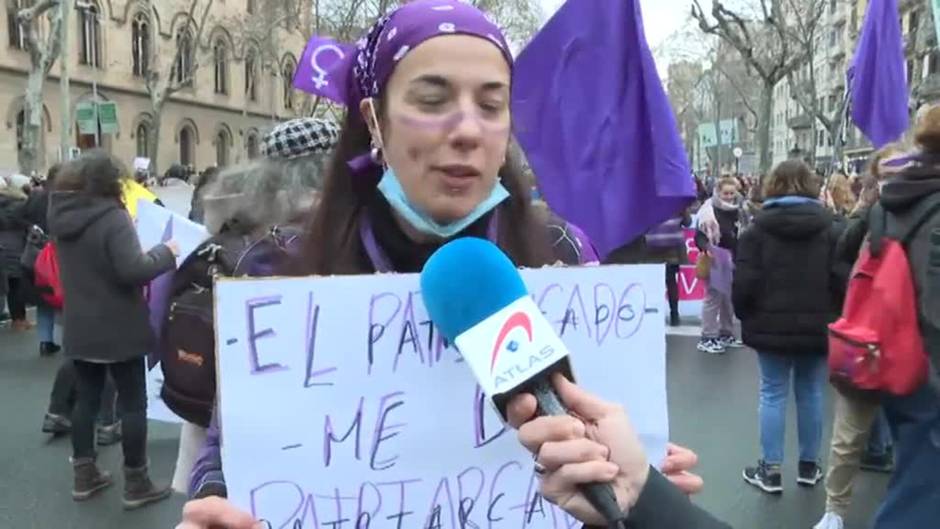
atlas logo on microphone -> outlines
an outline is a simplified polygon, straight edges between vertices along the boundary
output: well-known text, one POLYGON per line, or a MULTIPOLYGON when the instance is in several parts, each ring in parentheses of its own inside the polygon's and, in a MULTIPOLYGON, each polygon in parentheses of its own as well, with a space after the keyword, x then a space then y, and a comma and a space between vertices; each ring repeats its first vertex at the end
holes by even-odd
POLYGON ((555 350, 552 345, 546 344, 536 350, 532 345, 534 341, 534 333, 532 320, 527 312, 519 310, 510 314, 505 320, 498 332, 491 352, 489 369, 494 389, 500 389, 507 386, 514 387, 520 381, 524 379, 547 366, 546 361, 551 359, 555 350), (515 331, 524 331, 525 341, 521 342, 513 337, 520 333, 515 331))

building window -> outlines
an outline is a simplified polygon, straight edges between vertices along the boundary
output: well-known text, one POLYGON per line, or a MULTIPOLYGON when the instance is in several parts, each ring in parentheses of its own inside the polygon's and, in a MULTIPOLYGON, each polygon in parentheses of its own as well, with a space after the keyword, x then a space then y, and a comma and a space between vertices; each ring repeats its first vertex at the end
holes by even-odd
POLYGON ((908 34, 913 35, 917 34, 919 20, 917 11, 910 11, 908 18, 908 34))
POLYGON ((218 131, 215 139, 216 155, 216 165, 219 167, 226 167, 229 163, 229 147, 231 142, 231 138, 228 132, 224 127, 218 131))
POLYGON ((248 51, 245 60, 245 93, 249 101, 257 101, 257 52, 253 49, 248 51))
POLYGON ((195 133, 190 125, 186 125, 179 131, 179 163, 184 166, 195 166, 194 159, 194 147, 195 133))
POLYGON ((8 0, 7 7, 7 22, 9 41, 9 45, 14 48, 22 50, 26 48, 26 28, 21 24, 17 22, 16 18, 19 11, 25 7, 25 0, 8 0))
POLYGON ((213 49, 214 61, 214 65, 215 93, 220 94, 228 94, 228 56, 225 43, 220 39, 215 44, 213 49))
POLYGON ((829 5, 829 10, 830 14, 834 14, 836 12, 837 8, 837 0, 830 0, 829 5))
POLYGON ((835 47, 837 43, 837 38, 838 32, 834 29, 830 31, 829 47, 835 47))
POLYGON ((296 62, 292 57, 288 57, 284 62, 282 70, 283 94, 284 108, 291 111, 294 107, 294 97, 293 78, 296 67, 296 62))
POLYGON ((94 1, 86 3, 77 3, 78 15, 79 32, 81 47, 79 51, 79 60, 81 64, 87 65, 95 68, 100 67, 100 47, 101 43, 100 34, 100 23, 99 19, 100 9, 94 1))
POLYGON ((254 0, 246 0, 246 7, 247 13, 252 14, 254 14, 256 10, 256 1, 254 0))
POLYGON ((150 44, 150 34, 149 21, 144 13, 138 13, 134 18, 132 25, 132 63, 134 76, 143 77, 148 72, 149 66, 149 60, 151 51, 150 44))
POLYGON ((940 49, 934 48, 927 56, 927 60, 926 69, 927 75, 932 75, 938 73, 938 70, 940 70, 940 49))
POLYGON ((149 124, 145 122, 141 122, 137 126, 135 133, 136 145, 136 157, 149 158, 149 151, 150 129, 149 124))
POLYGON ((248 159, 251 160, 255 159, 259 157, 259 142, 256 133, 249 133, 246 142, 246 151, 248 159))
POLYGON ((912 83, 913 79, 914 63, 913 59, 906 60, 906 78, 909 87, 912 83))
POLYGON ((184 85, 188 85, 192 83, 193 57, 193 38, 191 34, 188 30, 182 30, 176 35, 177 48, 176 63, 174 69, 174 76, 177 83, 184 85))

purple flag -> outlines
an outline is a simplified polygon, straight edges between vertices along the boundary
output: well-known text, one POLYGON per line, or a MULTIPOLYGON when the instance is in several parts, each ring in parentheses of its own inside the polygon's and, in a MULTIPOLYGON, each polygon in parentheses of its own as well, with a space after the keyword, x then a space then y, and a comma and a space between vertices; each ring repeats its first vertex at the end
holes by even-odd
MULTIPOLYGON (((158 344, 162 333, 162 325, 167 312, 170 292, 175 271, 166 272, 155 278, 150 282, 148 292, 148 305, 151 325, 156 335, 158 344)), ((168 218, 161 240, 164 243, 173 239, 172 218, 168 218)), ((148 355, 148 370, 153 368, 160 360, 155 350, 148 355)), ((159 344, 156 350, 160 349, 159 344)))
POLYGON ((646 41, 638 0, 570 0, 561 8, 518 57, 513 80, 513 114, 517 137, 524 149, 546 200, 554 211, 581 227, 593 240, 602 256, 644 234, 647 230, 674 216, 694 198, 694 188, 686 155, 671 108, 646 41))
POLYGON ((294 75, 293 86, 298 89, 309 93, 321 96, 341 104, 347 104, 347 91, 346 84, 349 80, 349 72, 353 65, 356 55, 356 45, 340 43, 328 38, 314 36, 308 43, 303 53, 294 75))
POLYGON ((852 118, 856 124, 877 148, 900 138, 908 128, 908 89, 906 78, 904 48, 896 0, 871 0, 868 6, 855 54, 849 73, 849 84, 851 92, 852 118))

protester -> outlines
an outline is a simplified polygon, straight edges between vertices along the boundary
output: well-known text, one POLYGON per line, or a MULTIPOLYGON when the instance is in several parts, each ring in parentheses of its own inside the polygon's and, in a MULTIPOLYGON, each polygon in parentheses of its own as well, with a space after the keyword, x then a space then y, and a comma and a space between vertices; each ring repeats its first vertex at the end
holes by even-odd
POLYGON ((841 307, 847 272, 840 272, 833 258, 835 245, 843 227, 817 199, 820 183, 807 165, 800 160, 789 160, 777 165, 765 182, 763 207, 751 228, 743 233, 738 245, 733 290, 734 309, 742 324, 744 343, 757 351, 760 367, 760 398, 759 413, 762 456, 756 466, 745 468, 744 480, 767 493, 782 493, 781 466, 784 460, 784 437, 786 421, 786 405, 792 373, 797 406, 798 432, 800 451, 797 483, 813 487, 823 476, 817 457, 822 437, 823 397, 827 366, 827 325, 836 319, 841 307))
MULTIPOLYGON (((853 483, 860 467, 890 472, 894 468, 890 451, 891 437, 878 399, 863 395, 846 388, 837 386, 834 393, 835 405, 828 470, 825 482, 827 497, 825 514, 813 529, 842 529, 851 504, 853 483)), ((847 220, 846 228, 839 240, 836 251, 836 258, 844 269, 850 269, 857 259, 868 230, 869 209, 878 201, 880 183, 887 178, 897 175, 900 171, 884 163, 908 155, 908 150, 903 145, 895 144, 882 148, 873 156, 866 180, 857 202, 847 220)))
POLYGON ((20 178, 7 177, 0 180, 0 267, 6 279, 6 301, 12 321, 13 330, 26 331, 33 327, 26 314, 26 287, 23 270, 20 261, 25 248, 27 224, 23 214, 23 209, 27 200, 27 194, 22 190, 23 182, 20 178))
MULTIPOLYGON (((462 235, 492 239, 517 265, 536 267, 555 263, 578 264, 582 246, 552 245, 554 227, 565 223, 538 213, 532 206, 530 192, 510 145, 510 94, 512 57, 499 29, 474 7, 456 0, 416 0, 401 7, 371 27, 358 60, 339 85, 355 88, 342 96, 348 107, 339 146, 331 163, 321 201, 314 213, 298 273, 325 275, 420 271, 428 257, 447 241, 462 235)), ((223 522, 225 516, 241 516, 242 523, 253 524, 232 506, 209 498, 193 502, 186 506, 182 528, 202 528, 223 522)), ((667 483, 662 490, 679 495, 667 483)))
POLYGON ((203 221, 204 210, 203 209, 203 196, 206 186, 214 182, 218 176, 219 172, 219 167, 212 166, 206 169, 198 176, 192 192, 190 210, 188 218, 193 221, 201 224, 203 221))
POLYGON ((895 237, 913 231, 911 241, 905 247, 916 292, 918 319, 921 333, 931 364, 927 382, 912 394, 905 396, 885 396, 883 403, 895 442, 895 470, 884 500, 876 516, 874 529, 896 529, 934 526, 940 518, 940 475, 937 471, 940 466, 940 384, 937 371, 940 367, 940 235, 940 215, 935 208, 940 202, 940 106, 928 106, 919 111, 913 131, 914 144, 919 151, 906 163, 891 165, 901 167, 901 174, 884 182, 878 204, 886 211, 886 236, 895 237))
MULTIPOLYGON (((49 169, 45 180, 31 192, 24 207, 24 217, 27 225, 38 227, 43 234, 48 234, 48 227, 47 216, 50 190, 54 184, 60 165, 56 164, 49 169)), ((60 346, 56 344, 54 335, 56 314, 54 309, 44 302, 41 296, 35 295, 31 296, 36 305, 37 328, 40 356, 46 356, 59 352, 60 346)), ((30 285, 33 281, 32 270, 25 271, 26 280, 30 285)))
MULTIPOLYGON (((301 225, 310 214, 322 183, 326 164, 338 138, 336 127, 331 121, 311 118, 298 118, 278 125, 263 137, 262 145, 265 158, 256 162, 222 171, 202 187, 200 205, 204 209, 203 220, 213 240, 223 245, 228 236, 256 241, 268 234, 274 226, 301 225)), ((213 422, 207 430, 189 422, 184 422, 173 484, 174 490, 195 495, 209 493, 200 489, 213 486, 216 471, 221 471, 220 437, 218 425, 213 422)))
POLYGON ((155 486, 150 480, 146 452, 147 423, 144 356, 155 346, 142 287, 155 277, 175 266, 176 245, 172 242, 160 245, 145 254, 141 250, 133 223, 122 201, 125 170, 105 153, 91 152, 63 166, 50 200, 49 227, 55 241, 65 300, 93 300, 95 311, 77 302, 66 301, 64 311, 64 344, 66 357, 74 359, 77 378, 77 400, 72 419, 72 434, 74 481, 72 496, 75 501, 86 500, 111 484, 110 474, 99 470, 95 462, 94 435, 94 418, 98 410, 106 375, 110 373, 116 384, 122 415, 125 488, 122 502, 128 510, 169 497, 169 488, 155 486))
POLYGON ((848 177, 839 171, 831 175, 826 183, 823 193, 823 199, 826 205, 838 216, 845 217, 852 211, 857 202, 857 198, 852 191, 851 183, 848 177))
POLYGON ((699 259, 706 258, 710 263, 710 277, 707 281, 707 292, 702 309, 702 337, 697 347, 699 351, 714 354, 724 353, 727 348, 738 348, 743 344, 735 337, 734 324, 734 314, 732 305, 729 279, 732 273, 732 263, 738 242, 738 235, 743 219, 743 214, 737 201, 737 181, 730 178, 723 178, 715 185, 715 195, 704 203, 698 213, 698 226, 695 238, 695 242, 700 252, 699 259))

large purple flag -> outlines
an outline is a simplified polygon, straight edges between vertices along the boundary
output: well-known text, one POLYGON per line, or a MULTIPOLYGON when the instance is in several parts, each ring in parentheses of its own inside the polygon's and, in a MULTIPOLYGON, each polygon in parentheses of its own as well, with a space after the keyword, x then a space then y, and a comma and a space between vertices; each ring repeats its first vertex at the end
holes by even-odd
POLYGON ((552 209, 587 232, 603 256, 678 213, 695 195, 688 162, 673 114, 644 35, 639 0, 568 0, 517 58, 513 84, 513 116, 517 136, 538 179, 538 185, 552 209))
POLYGON ((904 48, 896 0, 871 0, 868 5, 855 54, 849 73, 852 109, 851 115, 855 123, 871 141, 876 148, 897 140, 904 134, 908 126, 908 88, 906 80, 904 48))

